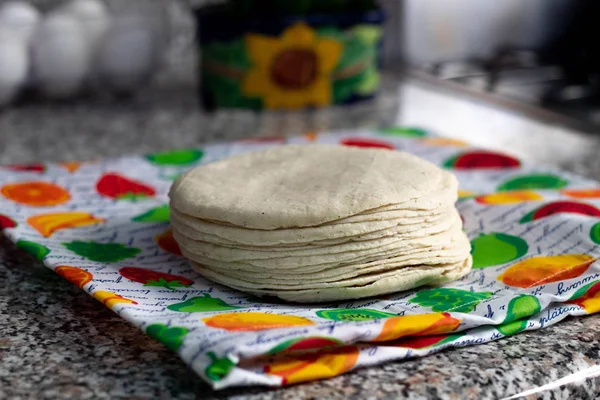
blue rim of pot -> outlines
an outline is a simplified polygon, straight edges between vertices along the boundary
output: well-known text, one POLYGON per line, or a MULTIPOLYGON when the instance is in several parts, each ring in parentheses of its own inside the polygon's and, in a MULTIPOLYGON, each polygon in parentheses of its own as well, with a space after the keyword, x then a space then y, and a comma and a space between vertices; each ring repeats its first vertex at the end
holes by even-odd
POLYGON ((198 24, 198 40, 200 44, 216 41, 226 41, 238 38, 249 32, 277 36, 288 27, 298 21, 303 21, 312 27, 333 26, 342 29, 348 28, 360 24, 382 24, 385 20, 385 12, 381 9, 376 9, 363 12, 326 14, 288 15, 280 16, 281 15, 245 19, 236 17, 221 9, 208 7, 194 10, 198 24))

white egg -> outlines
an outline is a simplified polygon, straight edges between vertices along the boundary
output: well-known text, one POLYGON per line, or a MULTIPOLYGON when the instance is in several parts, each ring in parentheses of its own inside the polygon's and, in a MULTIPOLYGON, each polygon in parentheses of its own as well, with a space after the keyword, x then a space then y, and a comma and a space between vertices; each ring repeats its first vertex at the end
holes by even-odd
POLYGON ((88 42, 91 47, 96 47, 109 28, 111 19, 109 12, 104 2, 100 0, 72 0, 63 6, 60 10, 69 13, 76 17, 83 25, 88 42))
POLYGON ((80 90, 89 72, 89 50, 82 25, 71 14, 56 12, 48 15, 41 23, 33 39, 31 52, 34 78, 41 91, 49 97, 64 98, 74 95, 80 90))
POLYGON ((14 36, 14 33, 0 32, 0 106, 7 105, 13 99, 27 79, 29 67, 29 57, 28 48, 26 44, 14 36))
POLYGON ((36 29, 41 19, 41 15, 37 9, 26 1, 9 1, 0 5, 0 27, 12 32, 21 40, 27 42, 31 40, 36 29))
POLYGON ((100 47, 98 57, 98 69, 99 75, 117 89, 127 91, 134 89, 143 82, 148 79, 158 64, 160 53, 158 42, 159 35, 149 25, 139 21, 132 20, 127 24, 114 24, 100 47))

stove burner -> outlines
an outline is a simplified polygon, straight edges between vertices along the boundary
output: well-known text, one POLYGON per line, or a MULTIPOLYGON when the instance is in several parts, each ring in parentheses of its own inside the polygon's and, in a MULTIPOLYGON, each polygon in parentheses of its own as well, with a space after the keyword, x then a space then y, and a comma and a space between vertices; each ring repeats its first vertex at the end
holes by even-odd
POLYGON ((488 59, 478 59, 454 62, 441 62, 424 67, 425 72, 439 79, 456 83, 476 92, 491 94, 551 111, 570 118, 583 119, 593 125, 600 125, 600 80, 594 82, 591 78, 585 81, 570 79, 561 65, 549 63, 544 63, 539 54, 529 51, 505 49, 496 53, 488 59))

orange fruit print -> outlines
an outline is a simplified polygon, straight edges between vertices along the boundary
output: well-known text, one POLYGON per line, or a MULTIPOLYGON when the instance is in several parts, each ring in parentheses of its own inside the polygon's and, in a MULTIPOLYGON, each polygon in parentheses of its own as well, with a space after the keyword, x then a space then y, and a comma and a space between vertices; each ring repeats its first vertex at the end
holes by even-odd
POLYGON ((135 301, 127 298, 122 297, 122 296, 112 292, 106 291, 96 291, 91 295, 96 299, 101 302, 107 307, 112 309, 113 306, 117 304, 131 304, 135 305, 139 304, 135 301))
POLYGON ((420 314, 394 317, 386 319, 383 327, 379 335, 371 341, 377 342, 394 340, 402 337, 411 336, 418 336, 437 335, 451 332, 457 329, 461 321, 453 317, 447 312, 440 313, 420 314))
POLYGON ((272 314, 257 312, 240 312, 234 313, 219 314, 208 318, 204 318, 203 321, 207 326, 224 329, 230 331, 257 331, 261 330, 300 326, 314 325, 315 323, 307 318, 291 315, 272 314))
POLYGON ((561 193, 570 197, 582 199, 595 199, 600 198, 600 188, 591 188, 589 189, 578 189, 562 190, 561 193))
POLYGON ((268 374, 280 376, 284 385, 306 381, 327 378, 339 375, 352 369, 356 363, 359 357, 359 349, 355 346, 345 346, 334 349, 321 351, 316 353, 307 354, 283 358, 264 367, 264 371, 268 374))
POLYGON ((583 274, 595 260, 592 256, 581 254, 561 254, 563 255, 533 257, 525 260, 513 265, 504 271, 497 279, 507 285, 522 288, 527 288, 564 280, 575 278, 583 274))
POLYGON ((73 173, 77 171, 80 167, 82 163, 80 162, 64 162, 59 164, 60 166, 70 173, 73 173))
POLYGON ((90 282, 93 278, 92 274, 80 268, 69 266, 58 266, 54 269, 56 273, 64 278, 68 281, 76 285, 81 288, 86 284, 90 282))
POLYGON ((24 205, 35 207, 53 206, 62 204, 66 202, 70 199, 70 195, 68 191, 61 187, 52 183, 40 181, 33 181, 9 184, 2 187, 0 193, 8 199, 24 205))

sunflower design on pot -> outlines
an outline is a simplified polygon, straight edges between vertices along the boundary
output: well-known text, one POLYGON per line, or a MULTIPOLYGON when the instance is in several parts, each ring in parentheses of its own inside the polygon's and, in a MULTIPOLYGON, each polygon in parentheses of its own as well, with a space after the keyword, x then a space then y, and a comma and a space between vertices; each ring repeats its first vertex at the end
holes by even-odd
POLYGON ((305 23, 299 22, 285 30, 279 38, 275 37, 256 34, 246 34, 245 41, 249 57, 253 64, 253 68, 245 76, 242 88, 243 93, 248 96, 262 98, 265 108, 272 109, 281 108, 296 109, 308 106, 322 107, 331 104, 332 98, 331 75, 342 54, 342 44, 333 38, 318 37, 315 31, 305 23))

